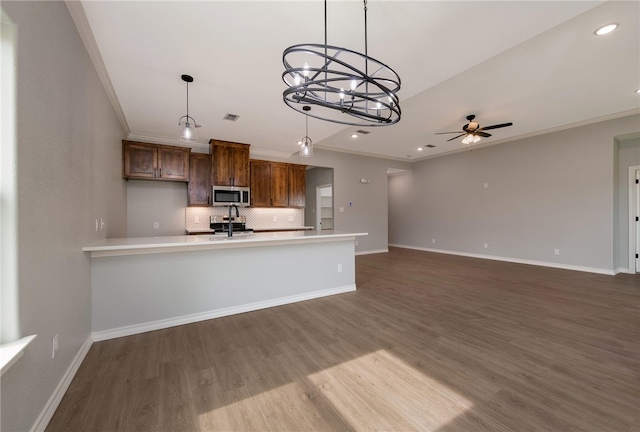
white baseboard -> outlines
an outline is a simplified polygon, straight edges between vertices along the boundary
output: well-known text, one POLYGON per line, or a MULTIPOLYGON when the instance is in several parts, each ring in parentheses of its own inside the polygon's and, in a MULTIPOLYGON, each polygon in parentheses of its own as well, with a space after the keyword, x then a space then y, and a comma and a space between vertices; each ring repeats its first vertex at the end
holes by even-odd
POLYGON ((636 274, 629 268, 617 268, 616 270, 615 268, 614 274, 624 273, 627 274, 636 274))
POLYGON ((363 255, 372 254, 383 253, 387 253, 389 252, 388 247, 387 249, 369 250, 357 252, 356 251, 355 255, 363 255))
POLYGON ((37 432, 44 431, 59 405, 69 386, 76 374, 85 357, 93 343, 93 339, 90 335, 82 346, 60 382, 59 383, 32 427, 30 432, 37 432))
POLYGON ((328 296, 338 294, 355 291, 357 286, 355 284, 341 287, 328 289, 271 300, 263 301, 237 306, 213 310, 205 312, 128 326, 107 330, 92 333, 93 341, 97 342, 152 331, 217 318, 269 308, 328 296))
POLYGON ((468 257, 523 264, 555 268, 578 271, 609 275, 615 275, 614 270, 564 264, 540 261, 513 258, 496 256, 461 252, 438 249, 426 248, 397 244, 389 244, 389 246, 401 248, 446 254, 468 257))

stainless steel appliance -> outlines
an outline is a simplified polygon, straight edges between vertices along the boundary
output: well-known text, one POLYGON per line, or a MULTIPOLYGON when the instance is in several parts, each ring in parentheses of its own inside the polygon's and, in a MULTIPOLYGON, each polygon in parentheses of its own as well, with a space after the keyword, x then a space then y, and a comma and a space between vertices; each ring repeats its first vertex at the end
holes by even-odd
POLYGON ((240 207, 246 207, 250 205, 250 187, 224 186, 217 186, 215 184, 212 188, 212 206, 223 206, 236 205, 240 207))
MULTIPOLYGON (((221 215, 214 215, 210 217, 210 228, 214 230, 216 234, 217 233, 227 233, 229 230, 229 217, 221 215)), ((246 228, 246 216, 232 216, 231 221, 232 229, 232 233, 252 233, 253 229, 246 228)))

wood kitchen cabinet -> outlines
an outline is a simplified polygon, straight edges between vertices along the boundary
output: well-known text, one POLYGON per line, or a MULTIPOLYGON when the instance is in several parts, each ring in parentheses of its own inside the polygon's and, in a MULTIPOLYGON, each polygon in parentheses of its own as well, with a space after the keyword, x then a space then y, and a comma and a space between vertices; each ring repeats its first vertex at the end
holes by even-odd
POLYGON ((306 186, 306 166, 289 164, 288 167, 288 207, 298 207, 302 208, 305 206, 306 186))
POLYGON ((249 187, 250 181, 249 145, 217 140, 210 140, 211 147, 213 172, 212 173, 212 184, 220 186, 230 186, 249 187))
POLYGON ((251 172, 251 205, 255 207, 304 207, 305 185, 305 166, 274 162, 253 160, 250 162, 251 172))
POLYGON ((183 147, 168 146, 123 140, 123 171, 122 175, 124 179, 142 179, 172 181, 183 181, 185 182, 189 180, 189 156, 191 149, 183 147))
POLYGON ((188 206, 210 206, 211 182, 211 158, 210 154, 192 153, 189 159, 189 170, 190 176, 188 184, 188 206))

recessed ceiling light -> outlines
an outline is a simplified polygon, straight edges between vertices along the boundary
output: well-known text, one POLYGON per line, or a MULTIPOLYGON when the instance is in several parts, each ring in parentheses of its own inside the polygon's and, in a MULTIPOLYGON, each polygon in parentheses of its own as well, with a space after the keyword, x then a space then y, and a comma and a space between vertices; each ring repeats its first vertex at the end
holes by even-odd
POLYGON ((611 32, 617 28, 619 24, 615 23, 613 23, 604 26, 596 30, 594 33, 599 36, 607 34, 611 32))
POLYGON ((423 151, 423 147, 419 147, 418 146, 417 151, 423 151))
POLYGON ((640 94, 640 89, 637 89, 635 92, 640 94))
POLYGON ((352 133, 354 134, 351 134, 351 138, 352 138, 354 139, 359 137, 360 136, 356 133, 352 133))

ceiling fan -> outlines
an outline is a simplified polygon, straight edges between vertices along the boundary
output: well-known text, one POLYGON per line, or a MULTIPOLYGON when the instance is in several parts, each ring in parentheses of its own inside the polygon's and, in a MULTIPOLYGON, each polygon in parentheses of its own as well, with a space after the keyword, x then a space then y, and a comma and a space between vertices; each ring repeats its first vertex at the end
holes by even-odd
POLYGON ((441 134, 451 134, 455 133, 459 135, 446 141, 448 142, 464 136, 466 137, 462 141, 463 144, 468 144, 480 142, 481 137, 488 137, 493 136, 485 131, 495 129, 511 126, 514 124, 510 122, 506 123, 493 125, 492 126, 480 127, 479 123, 472 121, 475 119, 475 115, 469 115, 465 118, 470 122, 462 127, 462 131, 450 132, 436 133, 436 135, 441 134))

